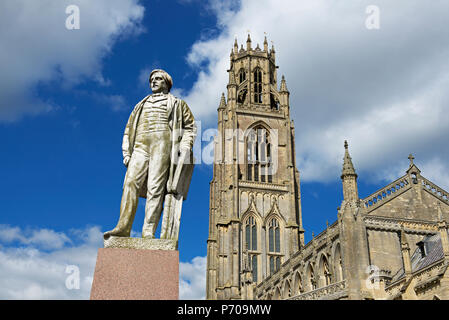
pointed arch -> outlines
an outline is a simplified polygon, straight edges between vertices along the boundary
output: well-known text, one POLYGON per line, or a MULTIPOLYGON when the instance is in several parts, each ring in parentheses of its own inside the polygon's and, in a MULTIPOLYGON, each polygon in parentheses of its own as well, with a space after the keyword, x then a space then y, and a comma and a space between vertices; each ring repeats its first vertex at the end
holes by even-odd
POLYGON ((316 289, 317 288, 317 284, 316 280, 315 273, 314 269, 311 263, 309 262, 306 266, 305 270, 306 286, 307 291, 311 291, 316 289))
POLYGON ((320 257, 319 264, 319 287, 322 287, 327 286, 331 284, 331 275, 329 262, 325 254, 323 252, 320 257))
POLYGON ((335 282, 339 282, 343 280, 343 275, 342 258, 341 247, 339 242, 337 242, 334 246, 333 250, 332 259, 333 270, 335 282))
POLYGON ((273 300, 279 300, 281 296, 281 291, 279 287, 276 287, 273 295, 273 300))
POLYGON ((287 299, 287 298, 291 297, 291 287, 290 282, 287 278, 284 282, 282 293, 282 297, 283 299, 287 299))
POLYGON ((304 292, 303 289, 302 283, 302 279, 301 275, 299 271, 298 270, 295 274, 294 279, 294 285, 293 290, 292 290, 294 295, 298 295, 304 292))
POLYGON ((254 204, 249 206, 248 210, 242 215, 241 220, 241 233, 242 237, 241 246, 241 252, 248 251, 248 257, 252 272, 252 279, 253 283, 257 283, 260 279, 260 263, 259 258, 261 250, 260 242, 261 236, 261 221, 260 217, 257 213, 254 203, 252 202, 254 204))

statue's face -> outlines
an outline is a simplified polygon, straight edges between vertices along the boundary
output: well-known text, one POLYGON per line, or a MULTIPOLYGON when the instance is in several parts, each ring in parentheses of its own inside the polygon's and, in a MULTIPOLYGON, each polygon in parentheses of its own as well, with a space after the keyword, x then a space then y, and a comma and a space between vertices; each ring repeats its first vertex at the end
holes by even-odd
POLYGON ((159 72, 157 72, 151 77, 150 82, 150 86, 153 93, 168 93, 168 88, 166 83, 161 73, 159 72))

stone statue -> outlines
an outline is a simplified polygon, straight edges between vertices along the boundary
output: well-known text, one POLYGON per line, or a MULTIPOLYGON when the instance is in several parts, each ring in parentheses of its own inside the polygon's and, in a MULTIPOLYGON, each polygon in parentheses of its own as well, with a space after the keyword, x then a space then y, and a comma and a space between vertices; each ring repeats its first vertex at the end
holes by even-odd
POLYGON ((124 165, 128 167, 124 181, 119 220, 116 227, 112 230, 104 233, 105 240, 112 236, 121 237, 129 237, 140 197, 146 198, 145 217, 142 233, 143 238, 154 238, 164 204, 164 214, 161 229, 161 239, 178 240, 180 218, 182 205, 182 201, 186 198, 193 170, 193 156, 192 149, 196 134, 196 128, 193 114, 185 102, 169 93, 173 83, 171 76, 160 68, 151 72, 149 81, 153 94, 147 96, 136 105, 130 116, 125 129, 122 147, 124 165))

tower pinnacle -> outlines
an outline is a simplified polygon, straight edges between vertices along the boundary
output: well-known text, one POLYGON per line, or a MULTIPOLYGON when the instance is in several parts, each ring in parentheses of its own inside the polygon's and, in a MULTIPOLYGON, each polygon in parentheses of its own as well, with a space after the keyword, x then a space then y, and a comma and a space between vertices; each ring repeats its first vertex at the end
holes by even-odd
POLYGON ((345 150, 344 160, 342 174, 341 178, 343 179, 345 175, 346 176, 353 176, 357 177, 357 175, 354 168, 351 157, 350 157, 348 149, 348 142, 345 140, 344 144, 345 150))

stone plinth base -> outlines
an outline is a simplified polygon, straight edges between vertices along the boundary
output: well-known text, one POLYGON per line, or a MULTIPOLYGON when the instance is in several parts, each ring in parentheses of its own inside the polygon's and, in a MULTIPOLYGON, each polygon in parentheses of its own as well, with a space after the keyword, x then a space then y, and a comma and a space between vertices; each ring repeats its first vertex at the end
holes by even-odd
POLYGON ((104 241, 104 248, 120 248, 137 249, 160 250, 177 250, 178 242, 174 240, 162 239, 135 238, 127 237, 120 237, 112 236, 105 240, 104 241))
POLYGON ((179 297, 179 252, 175 250, 154 250, 119 248, 99 248, 90 298, 92 300, 177 300, 179 297))

